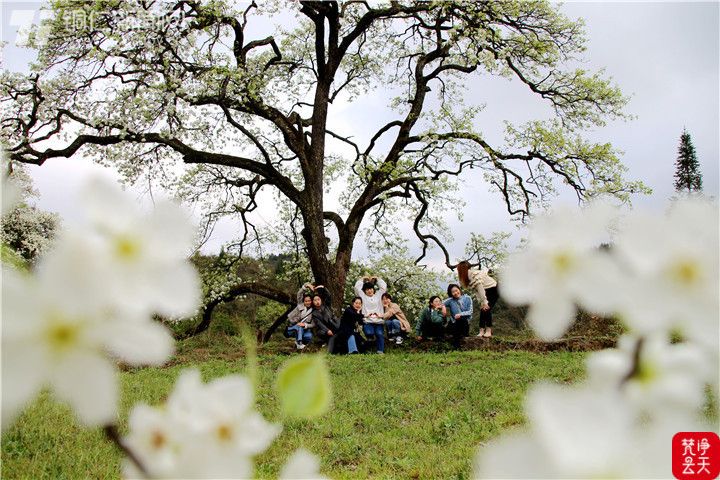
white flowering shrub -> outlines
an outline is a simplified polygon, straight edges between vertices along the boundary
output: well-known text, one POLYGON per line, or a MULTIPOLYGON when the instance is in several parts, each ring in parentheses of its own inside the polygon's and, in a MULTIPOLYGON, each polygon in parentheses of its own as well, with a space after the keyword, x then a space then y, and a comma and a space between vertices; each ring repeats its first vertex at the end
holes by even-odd
POLYGON ((0 232, 2 243, 11 249, 26 261, 34 261, 39 255, 50 247, 58 222, 58 216, 53 213, 42 211, 31 205, 23 204, 13 209, 9 214, 4 216, 2 220, 2 228, 0 232))
POLYGON ((8 162, 3 158, 2 205, 2 213, 0 233, 0 238, 4 248, 20 259, 20 264, 34 261, 39 255, 50 247, 59 223, 59 218, 57 214, 40 210, 30 203, 32 198, 37 197, 38 193, 33 187, 31 179, 25 168, 21 165, 13 165, 10 173, 8 162))
MULTIPOLYGON (((83 191, 84 218, 77 228, 60 231, 53 248, 39 258, 31 273, 2 265, 2 425, 5 430, 43 388, 49 389, 58 400, 67 403, 85 426, 103 426, 107 435, 128 455, 122 471, 126 477, 163 478, 246 478, 253 475, 252 457, 266 450, 282 427, 268 423, 254 408, 254 385, 247 378, 235 375, 203 383, 197 370, 183 372, 164 407, 136 406, 129 415, 130 432, 123 440, 117 432, 118 362, 130 365, 160 365, 170 358, 175 346, 167 328, 152 319, 157 315, 180 319, 194 314, 200 303, 200 279, 187 258, 193 247, 194 228, 181 208, 170 202, 157 204, 151 213, 143 214, 133 200, 115 184, 95 179, 83 191)), ((322 357, 307 357, 304 364, 292 366, 294 374, 277 385, 280 397, 286 403, 299 403, 298 395, 314 394, 329 399, 329 381, 322 357)), ((289 468, 307 477, 319 477, 317 458, 302 450, 290 458, 289 468)), ((6 187, 3 179, 3 206, 15 200, 6 187)))
POLYGON ((707 386, 718 392, 718 205, 697 198, 678 201, 664 217, 635 212, 623 217, 605 204, 596 203, 580 214, 562 210, 538 220, 532 228, 526 250, 509 258, 502 279, 503 296, 511 302, 530 305, 528 321, 540 336, 550 340, 563 334, 574 318, 577 306, 594 314, 619 317, 629 332, 619 339, 617 348, 594 353, 588 357, 588 378, 584 383, 570 387, 540 383, 531 390, 526 400, 527 430, 503 436, 478 452, 474 475, 479 478, 665 478, 671 474, 671 439, 675 433, 685 431, 717 431, 717 426, 708 425, 703 416, 707 386), (610 249, 596 248, 608 239, 608 231, 613 232, 610 249))

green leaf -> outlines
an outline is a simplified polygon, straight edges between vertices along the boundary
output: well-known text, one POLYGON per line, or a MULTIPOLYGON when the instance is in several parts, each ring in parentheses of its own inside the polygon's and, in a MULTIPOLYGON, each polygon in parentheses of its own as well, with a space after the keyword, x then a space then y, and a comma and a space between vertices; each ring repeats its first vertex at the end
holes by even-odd
POLYGON ((288 417, 299 418, 311 418, 319 416, 326 412, 330 404, 331 398, 330 377, 324 356, 319 355, 302 355, 285 362, 278 375, 276 385, 283 414, 288 417))

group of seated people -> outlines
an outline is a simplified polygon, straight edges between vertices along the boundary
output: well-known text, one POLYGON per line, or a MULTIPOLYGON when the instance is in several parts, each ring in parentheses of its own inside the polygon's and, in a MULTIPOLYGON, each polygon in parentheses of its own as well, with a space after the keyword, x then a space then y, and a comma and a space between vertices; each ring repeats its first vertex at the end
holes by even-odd
POLYGON ((374 340, 377 353, 385 353, 385 330, 389 340, 400 345, 410 332, 411 327, 400 307, 392 301, 392 296, 387 293, 387 286, 383 279, 375 277, 366 277, 358 280, 355 286, 356 295, 338 320, 330 307, 330 296, 324 286, 307 283, 298 290, 298 305, 288 316, 289 325, 286 329, 286 336, 294 338, 298 349, 303 349, 313 339, 313 334, 328 345, 328 350, 332 353, 358 353, 365 344, 365 340, 358 332, 362 331, 368 339, 374 340))
MULTIPOLYGON (((339 318, 334 315, 330 305, 330 296, 325 286, 306 283, 297 293, 298 305, 289 315, 285 335, 295 340, 296 348, 301 351, 311 342, 314 336, 327 346, 329 353, 358 353, 365 350, 374 350, 381 355, 385 350, 385 337, 399 346, 413 330, 402 310, 387 291, 387 285, 382 278, 372 276, 359 278, 354 286, 355 296, 339 318), (366 338, 360 336, 361 331, 366 338)), ((448 297, 444 302, 439 296, 432 296, 416 322, 414 332, 418 341, 426 338, 443 339, 448 334, 452 336, 452 343, 455 348, 459 347, 462 338, 469 335, 469 325, 473 312, 473 301, 469 295, 463 294, 459 284, 450 284, 447 289, 448 297)), ((497 299, 496 288, 497 283, 487 275, 491 285, 475 282, 481 291, 481 330, 478 337, 490 337, 492 322, 490 310, 497 299)), ((464 282, 461 274, 461 282, 469 286, 477 286, 469 282, 464 282)))

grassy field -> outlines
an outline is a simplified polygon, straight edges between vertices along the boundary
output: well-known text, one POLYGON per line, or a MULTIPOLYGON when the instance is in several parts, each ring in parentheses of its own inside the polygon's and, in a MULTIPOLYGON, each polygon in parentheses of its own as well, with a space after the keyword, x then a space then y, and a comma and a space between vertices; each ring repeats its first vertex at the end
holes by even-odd
MULTIPOLYGON (((478 446, 506 430, 523 424, 523 397, 530 384, 540 378, 562 383, 578 381, 583 375, 583 353, 557 352, 548 353, 477 351, 434 353, 410 353, 397 350, 386 355, 329 357, 333 391, 333 406, 324 418, 286 423, 282 434, 268 451, 257 458, 257 476, 264 478, 275 477, 289 454, 301 445, 320 456, 323 474, 336 478, 468 478, 471 472, 471 463, 478 446)), ((99 430, 84 430, 76 425, 69 411, 44 394, 2 438, 2 478, 68 478, 118 478, 120 455, 103 437, 99 430)), ((123 393, 121 412, 121 429, 125 429, 128 410, 136 402, 159 403, 168 395, 179 372, 187 366, 198 366, 206 379, 244 371, 243 357, 215 359, 212 351, 196 352, 202 348, 195 344, 193 349, 180 349, 174 365, 166 368, 141 369, 122 373, 123 393)), ((273 385, 278 368, 288 356, 283 354, 264 354, 260 351, 258 409, 271 421, 281 421, 273 385)))

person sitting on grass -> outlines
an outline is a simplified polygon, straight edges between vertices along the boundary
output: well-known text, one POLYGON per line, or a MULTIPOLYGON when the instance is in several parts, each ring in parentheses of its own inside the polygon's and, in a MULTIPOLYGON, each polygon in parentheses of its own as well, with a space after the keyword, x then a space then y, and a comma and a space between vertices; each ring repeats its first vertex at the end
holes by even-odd
POLYGON ((439 296, 432 296, 429 300, 429 305, 423 309, 416 323, 415 331, 417 340, 421 341, 426 338, 444 339, 447 320, 447 311, 439 296))
POLYGON ((356 295, 362 299, 362 311, 364 318, 364 322, 363 331, 368 338, 375 337, 376 350, 378 354, 384 354, 384 309, 382 304, 381 297, 387 290, 387 286, 384 280, 374 276, 369 277, 362 277, 356 282, 354 288, 356 295))
POLYGON ((393 299, 391 295, 385 292, 381 297, 384 310, 383 316, 387 330, 389 339, 394 340, 397 345, 402 344, 406 335, 411 331, 411 326, 403 312, 397 304, 393 303, 393 299))
POLYGON ((335 349, 334 353, 344 353, 346 345, 348 354, 355 354, 359 353, 358 346, 362 338, 357 332, 357 327, 363 325, 362 300, 360 297, 354 297, 350 305, 346 308, 341 317, 339 326, 335 340, 335 349))
POLYGON ((450 321, 450 329, 453 336, 453 346, 459 349, 461 339, 469 335, 469 327, 473 312, 473 305, 472 298, 468 295, 462 293, 459 285, 455 284, 450 284, 447 289, 448 298, 443 302, 449 311, 450 321))
POLYGON ((313 291, 312 295, 320 295, 323 305, 332 310, 332 300, 329 292, 324 285, 317 285, 313 287, 313 291))
POLYGON ((313 324, 315 325, 317 336, 321 342, 326 343, 328 352, 332 353, 334 349, 335 335, 338 327, 338 323, 331 310, 328 306, 323 303, 323 297, 316 293, 312 299, 313 308, 312 317, 313 324))
POLYGON ((312 327, 314 326, 312 318, 313 308, 311 295, 304 292, 302 287, 298 293, 299 302, 295 309, 291 311, 288 317, 289 324, 286 330, 285 335, 290 338, 295 338, 296 342, 296 349, 303 350, 312 339, 312 327))

